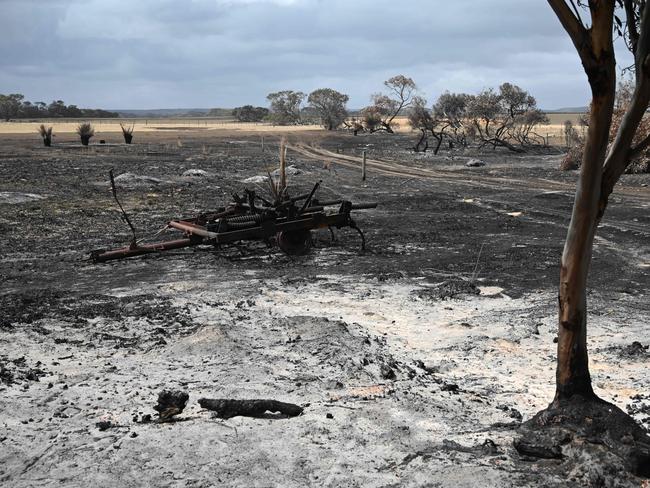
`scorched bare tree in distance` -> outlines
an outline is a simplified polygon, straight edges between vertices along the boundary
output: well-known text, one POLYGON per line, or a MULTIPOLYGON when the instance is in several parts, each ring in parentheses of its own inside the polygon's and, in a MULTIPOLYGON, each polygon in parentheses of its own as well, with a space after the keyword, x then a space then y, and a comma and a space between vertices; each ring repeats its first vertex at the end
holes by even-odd
POLYGON ((371 132, 380 131, 385 131, 389 133, 394 133, 393 127, 394 119, 405 109, 411 106, 418 87, 413 80, 403 75, 397 75, 384 82, 384 84, 388 90, 388 94, 378 93, 371 96, 373 104, 362 111, 365 128, 371 132))

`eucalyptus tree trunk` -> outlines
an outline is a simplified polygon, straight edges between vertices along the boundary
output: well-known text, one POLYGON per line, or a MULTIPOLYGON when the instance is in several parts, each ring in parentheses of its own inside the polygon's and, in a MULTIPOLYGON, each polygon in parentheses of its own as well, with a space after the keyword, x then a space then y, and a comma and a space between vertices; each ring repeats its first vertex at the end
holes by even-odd
POLYGON ((587 339, 587 314, 586 287, 599 211, 598 207, 603 165, 605 160, 614 102, 616 78, 612 36, 614 0, 594 2, 592 13, 592 29, 586 30, 563 0, 548 0, 551 6, 570 36, 579 54, 590 84, 592 95, 589 129, 582 158, 582 163, 570 222, 561 261, 559 293, 559 323, 556 380, 556 393, 554 403, 578 395, 590 398, 594 397, 588 365, 587 339))
MULTIPOLYGON (((577 395, 588 398, 596 398, 592 388, 588 364, 587 341, 587 313, 586 290, 595 233, 607 205, 608 197, 633 156, 650 144, 648 139, 635 147, 631 146, 633 138, 650 100, 650 7, 640 7, 638 32, 636 24, 628 24, 630 35, 636 39, 634 50, 636 77, 636 87, 632 103, 626 113, 611 148, 607 149, 616 89, 616 78, 613 33, 615 0, 588 0, 592 27, 586 28, 576 11, 571 9, 564 0, 547 0, 570 37, 580 57, 592 91, 592 99, 589 126, 571 219, 562 256, 559 292, 559 326, 555 405, 577 395)), ((624 0, 627 9, 633 7, 633 0, 624 0)))
POLYGON ((603 77, 601 85, 592 88, 593 97, 588 134, 584 149, 581 170, 577 186, 572 214, 563 251, 560 271, 559 308, 558 359, 556 377, 556 401, 577 394, 588 397, 594 396, 588 367, 587 338, 587 311, 586 294, 587 280, 592 254, 594 236, 598 223, 599 205, 599 192, 602 176, 602 169, 605 159, 614 101, 615 74, 613 60, 604 62, 604 73, 611 70, 611 80, 609 74, 603 77))

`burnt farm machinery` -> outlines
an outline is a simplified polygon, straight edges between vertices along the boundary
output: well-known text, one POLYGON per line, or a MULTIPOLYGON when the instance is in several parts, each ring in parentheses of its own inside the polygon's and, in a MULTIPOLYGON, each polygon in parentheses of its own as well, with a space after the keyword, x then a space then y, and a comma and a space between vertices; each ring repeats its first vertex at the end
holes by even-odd
POLYGON ((137 240, 135 230, 117 197, 114 182, 111 173, 111 179, 113 194, 122 212, 122 216, 134 235, 129 245, 121 248, 107 250, 103 249, 91 251, 91 259, 97 263, 201 245, 217 246, 244 241, 261 241, 270 246, 276 245, 288 255, 301 255, 307 253, 311 247, 312 241, 311 230, 328 228, 334 237, 333 228, 339 229, 348 227, 357 231, 361 238, 361 248, 365 250, 365 236, 352 217, 351 212, 356 210, 377 208, 377 203, 354 203, 344 200, 319 201, 315 196, 320 183, 315 184, 311 192, 291 198, 285 190, 280 193, 280 197, 270 201, 257 194, 254 190, 245 189, 242 195, 234 194, 233 201, 224 207, 189 218, 170 221, 165 228, 173 229, 183 233, 178 239, 149 243, 143 243, 137 240))

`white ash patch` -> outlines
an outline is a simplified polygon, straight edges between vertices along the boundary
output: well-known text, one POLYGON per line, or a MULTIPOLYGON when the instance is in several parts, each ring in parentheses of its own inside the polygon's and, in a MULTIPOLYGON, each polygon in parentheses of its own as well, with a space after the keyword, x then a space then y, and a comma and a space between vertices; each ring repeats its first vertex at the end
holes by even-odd
POLYGON ((31 202, 38 201, 48 197, 42 195, 30 193, 14 192, 0 192, 0 204, 18 204, 31 202))
POLYGON ((210 175, 207 171, 199 169, 188 169, 182 173, 182 177, 201 178, 207 177, 210 175))
POLYGON ((145 175, 139 175, 132 173, 126 172, 128 173, 123 173, 115 177, 115 182, 128 187, 146 186, 157 185, 163 182, 163 181, 157 178, 145 175))

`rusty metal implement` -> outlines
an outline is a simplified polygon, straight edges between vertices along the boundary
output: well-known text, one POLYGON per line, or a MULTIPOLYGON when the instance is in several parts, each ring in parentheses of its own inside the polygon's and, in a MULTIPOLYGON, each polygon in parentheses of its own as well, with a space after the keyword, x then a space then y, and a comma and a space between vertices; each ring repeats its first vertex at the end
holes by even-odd
MULTIPOLYGON (((269 245, 277 245, 281 250, 290 255, 298 255, 307 253, 311 246, 311 230, 327 228, 331 230, 348 227, 357 231, 361 238, 361 248, 365 250, 365 236, 351 216, 352 210, 372 209, 377 207, 377 203, 354 203, 344 200, 319 201, 315 196, 320 183, 316 183, 310 193, 291 198, 285 191, 275 202, 268 201, 251 190, 245 189, 242 195, 234 194, 232 202, 212 212, 203 213, 194 217, 170 221, 167 226, 182 233, 182 237, 172 240, 143 244, 134 240, 127 246, 120 248, 107 250, 103 249, 91 251, 90 258, 97 263, 201 245, 210 245, 215 246, 248 240, 265 242, 269 245)), ((124 220, 129 221, 120 205, 124 220)), ((117 199, 115 190, 112 184, 113 194, 117 199)))

